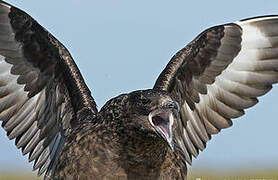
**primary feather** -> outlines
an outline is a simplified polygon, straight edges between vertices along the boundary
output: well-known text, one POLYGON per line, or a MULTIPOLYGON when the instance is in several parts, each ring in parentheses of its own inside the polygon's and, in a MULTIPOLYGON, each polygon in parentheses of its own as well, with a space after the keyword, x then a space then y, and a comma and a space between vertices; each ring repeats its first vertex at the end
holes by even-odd
POLYGON ((123 94, 110 100, 98 111, 93 98, 70 54, 64 46, 25 12, 0 0, 0 119, 9 139, 15 139, 16 146, 21 149, 23 154, 29 154, 29 161, 34 161, 33 169, 38 171, 38 175, 44 174, 45 179, 185 179, 187 171, 186 163, 192 164, 192 156, 197 157, 200 151, 204 150, 211 136, 232 125, 232 119, 242 116, 245 109, 254 106, 258 101, 257 97, 264 95, 271 90, 273 84, 278 82, 278 16, 270 16, 247 19, 233 23, 213 27, 206 30, 199 35, 190 43, 173 57, 158 78, 153 89, 132 92, 127 94, 123 94))

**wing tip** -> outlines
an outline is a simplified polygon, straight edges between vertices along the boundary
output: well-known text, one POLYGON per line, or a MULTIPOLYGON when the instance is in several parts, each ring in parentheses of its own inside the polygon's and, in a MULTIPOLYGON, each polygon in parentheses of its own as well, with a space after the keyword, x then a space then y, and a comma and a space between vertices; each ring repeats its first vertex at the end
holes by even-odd
POLYGON ((234 23, 240 25, 247 23, 250 23, 258 21, 269 20, 274 19, 278 19, 278 15, 265 15, 261 16, 257 16, 248 18, 242 19, 234 23))
POLYGON ((276 18, 278 18, 278 14, 276 15, 266 15, 251 17, 239 20, 240 22, 244 21, 248 21, 256 19, 271 19, 275 17, 276 18))
POLYGON ((0 0, 0 5, 3 6, 4 6, 10 9, 12 6, 4 1, 0 0))

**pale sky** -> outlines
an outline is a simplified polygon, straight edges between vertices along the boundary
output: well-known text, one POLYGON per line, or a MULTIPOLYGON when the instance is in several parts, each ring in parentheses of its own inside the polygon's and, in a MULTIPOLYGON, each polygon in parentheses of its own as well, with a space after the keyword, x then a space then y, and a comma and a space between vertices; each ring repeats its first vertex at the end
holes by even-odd
MULTIPOLYGON (((23 1, 15 0, 9 2, 29 13, 42 25, 47 29, 68 48, 79 67, 100 109, 107 100, 120 94, 135 90, 151 88, 159 74, 173 55, 205 29, 215 25, 232 22, 249 17, 271 14, 278 14, 278 0, 258 1, 240 1, 236 0, 230 1, 203 1, 199 0, 189 1, 142 0, 138 1, 122 0, 103 0, 99 1, 91 0, 55 0, 42 1, 34 0, 23 1)), ((193 167, 188 171, 193 172, 204 168, 213 171, 223 171, 240 170, 244 167, 251 169, 260 169, 273 168, 278 169, 278 119, 277 115, 278 109, 278 87, 274 86, 273 90, 265 96, 260 98, 260 103, 247 111, 245 117, 234 120, 234 127, 222 131, 219 135, 214 136, 208 144, 206 149, 197 159, 193 160, 193 167)), ((31 166, 28 162, 27 157, 22 157, 19 150, 15 148, 13 141, 9 141, 1 128, 0 133, 0 172, 10 170, 31 172, 31 166)))

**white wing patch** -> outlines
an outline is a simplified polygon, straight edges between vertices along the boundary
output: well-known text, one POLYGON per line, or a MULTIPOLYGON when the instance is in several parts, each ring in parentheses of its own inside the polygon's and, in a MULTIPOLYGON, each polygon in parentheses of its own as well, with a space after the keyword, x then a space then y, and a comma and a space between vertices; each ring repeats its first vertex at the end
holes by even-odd
POLYGON ((59 152, 64 144, 64 139, 55 127, 48 133, 52 136, 46 136, 41 138, 42 129, 38 127, 38 119, 48 119, 47 114, 45 103, 47 101, 45 95, 45 89, 31 98, 28 97, 28 92, 24 90, 24 84, 18 84, 18 79, 19 75, 14 75, 10 73, 11 71, 12 65, 7 63, 4 57, 0 55, 0 120, 3 121, 2 125, 5 131, 7 131, 9 139, 13 139, 19 137, 16 143, 17 148, 22 148, 22 152, 24 155, 30 152, 29 161, 35 160, 34 166, 34 170, 39 169, 38 173, 40 174, 44 172, 49 168, 49 174, 53 173, 57 162, 52 160, 58 157, 59 152))
MULTIPOLYGON (((207 81, 200 80, 207 88, 207 94, 203 93, 199 94, 200 102, 195 104, 195 109, 192 111, 186 103, 183 106, 183 117, 187 120, 187 124, 183 131, 183 138, 184 146, 179 140, 179 144, 188 152, 183 152, 187 156, 186 161, 191 165, 191 155, 198 157, 198 150, 204 150, 206 142, 210 139, 210 135, 219 133, 221 129, 230 127, 232 123, 231 119, 239 117, 244 114, 244 109, 254 106, 258 102, 257 97, 264 95, 271 90, 273 84, 278 82, 278 16, 264 17, 236 22, 242 29, 242 35, 241 50, 233 60, 223 56, 222 61, 213 61, 209 67, 205 70, 205 76, 210 77, 217 75, 214 82, 212 78, 207 81), (213 74, 213 67, 217 64, 219 67, 222 63, 224 71, 220 74, 213 74), (224 65, 230 62, 232 63, 227 66, 224 65)), ((223 38, 221 44, 218 54, 223 47, 228 48, 234 48, 230 44, 226 45, 227 39, 223 38)), ((194 85, 199 80, 193 80, 194 85)), ((218 55, 216 59, 221 59, 218 55)))
MULTIPOLYGON (((58 86, 52 87, 56 92, 47 92, 48 83, 43 82, 37 79, 41 76, 39 69, 35 67, 25 59, 22 48, 22 44, 15 40, 15 34, 10 24, 9 14, 11 7, 4 3, 0 3, 0 89, 0 121, 2 121, 2 126, 7 133, 8 138, 12 139, 16 138, 16 144, 17 148, 21 148, 24 155, 29 153, 29 161, 35 160, 33 169, 38 171, 38 175, 44 173, 49 177, 53 175, 61 150, 65 142, 65 137, 60 133, 58 121, 61 121, 69 115, 65 110, 63 98, 60 94, 58 86), (38 83, 45 86, 38 92, 30 97, 29 94, 30 85, 34 87, 38 83), (49 94, 47 98, 47 93, 49 94)), ((53 81, 53 79, 48 79, 49 83, 53 81)))

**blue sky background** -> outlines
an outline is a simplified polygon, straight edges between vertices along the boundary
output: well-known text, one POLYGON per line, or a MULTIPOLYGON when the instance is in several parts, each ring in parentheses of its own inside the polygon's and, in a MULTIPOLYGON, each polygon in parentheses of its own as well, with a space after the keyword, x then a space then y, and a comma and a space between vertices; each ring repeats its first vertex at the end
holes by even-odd
MULTIPOLYGON (((142 0, 138 1, 122 0, 104 0, 100 1, 90 0, 62 0, 56 1, 52 0, 44 1, 31 0, 25 1, 14 0, 10 2, 29 13, 65 45, 71 53, 79 67, 97 103, 99 108, 109 99, 120 94, 139 89, 151 88, 159 74, 172 56, 205 29, 218 24, 233 22, 243 18, 269 14, 278 14, 278 0, 258 1, 240 1, 236 0, 230 1, 204 1, 198 0, 188 1, 142 0)), ((260 99, 260 103, 247 111, 245 116, 234 121, 234 126, 213 137, 212 141, 208 143, 206 151, 202 152, 197 160, 193 160, 193 167, 189 171, 193 173, 201 169, 226 172, 247 169, 257 169, 278 168, 278 118, 277 114, 278 110, 278 87, 274 87, 270 93, 260 99)), ((7 171, 31 171, 31 166, 27 161, 27 157, 22 157, 20 151, 15 148, 13 141, 8 141, 3 130, 0 128, 0 172, 7 171)))

